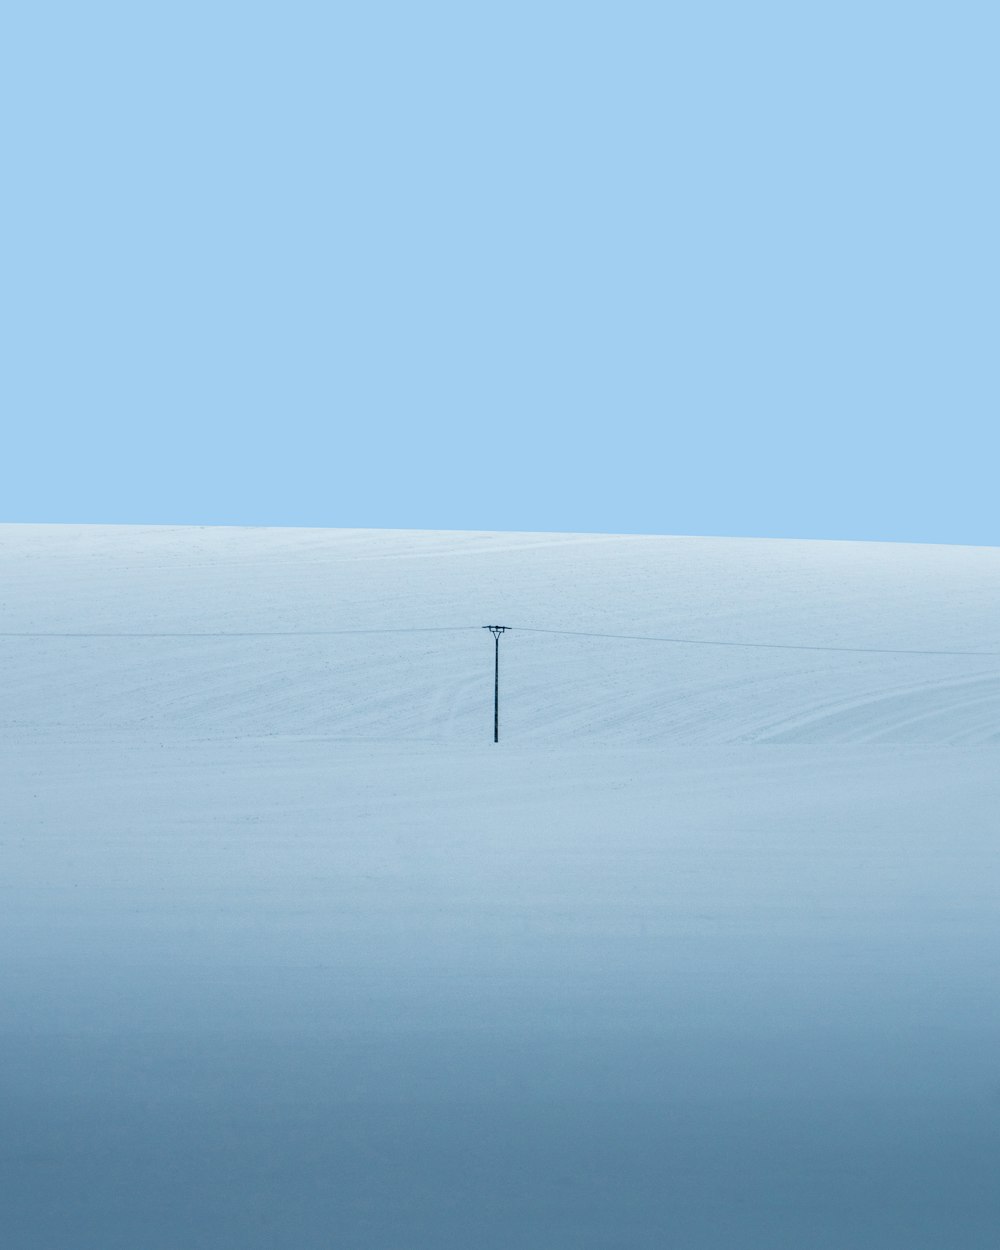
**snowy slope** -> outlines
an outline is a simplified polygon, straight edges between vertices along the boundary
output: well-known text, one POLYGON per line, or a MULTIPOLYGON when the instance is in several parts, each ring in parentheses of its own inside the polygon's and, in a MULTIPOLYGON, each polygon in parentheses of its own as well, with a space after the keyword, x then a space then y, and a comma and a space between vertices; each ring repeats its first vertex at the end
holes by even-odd
POLYGON ((12 732, 135 730, 213 737, 312 734, 379 741, 477 742, 492 725, 492 642, 478 626, 495 620, 516 627, 502 642, 504 738, 536 742, 989 742, 1000 733, 1000 550, 983 548, 683 538, 235 529, 4 526, 0 531, 0 577, 3 587, 0 649, 6 688, 0 723, 12 732), (700 646, 522 632, 522 628, 857 649, 833 651, 700 646), (886 654, 862 649, 993 652, 982 656, 886 654), (319 630, 451 630, 451 632, 322 634, 319 630), (156 637, 100 637, 104 633, 152 634, 156 637))
POLYGON ((0 528, 0 1045, 0 1151, 4 1180, 0 1243, 22 1250, 609 1250, 994 1250, 1000 1222, 998 1096, 1000 937, 1000 656, 887 653, 883 650, 1000 652, 1000 551, 985 549, 679 538, 221 529, 8 526, 0 528), (492 745, 492 619, 516 627, 502 642, 502 744, 492 745), (531 632, 528 628, 770 644, 761 650, 531 632))

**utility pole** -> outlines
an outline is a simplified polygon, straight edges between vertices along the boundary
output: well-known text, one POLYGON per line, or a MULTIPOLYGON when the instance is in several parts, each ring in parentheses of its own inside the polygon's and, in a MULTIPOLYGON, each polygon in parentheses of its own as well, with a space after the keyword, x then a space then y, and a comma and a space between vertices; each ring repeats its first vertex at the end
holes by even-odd
POLYGON ((499 640, 502 633, 507 631, 510 627, 499 625, 486 625, 482 628, 489 630, 495 639, 495 677, 494 700, 494 743, 498 743, 499 739, 499 640))

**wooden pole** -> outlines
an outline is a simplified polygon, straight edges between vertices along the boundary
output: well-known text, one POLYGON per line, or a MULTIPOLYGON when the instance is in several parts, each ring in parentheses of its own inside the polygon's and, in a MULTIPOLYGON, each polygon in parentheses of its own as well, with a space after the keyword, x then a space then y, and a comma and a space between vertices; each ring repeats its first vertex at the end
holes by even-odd
POLYGON ((499 640, 502 633, 507 631, 508 627, 493 625, 483 626, 493 634, 495 641, 495 671, 494 694, 494 743, 499 743, 499 640))

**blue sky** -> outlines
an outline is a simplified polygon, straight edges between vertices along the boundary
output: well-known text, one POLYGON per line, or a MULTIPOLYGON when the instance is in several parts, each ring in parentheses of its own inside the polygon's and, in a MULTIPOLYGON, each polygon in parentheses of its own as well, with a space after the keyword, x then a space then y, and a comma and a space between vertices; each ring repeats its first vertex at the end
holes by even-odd
POLYGON ((3 153, 0 410, 4 419, 0 520, 594 530, 998 543, 997 462, 997 9, 985 4, 618 3, 110 4, 10 6, 0 29, 0 107, 3 153))

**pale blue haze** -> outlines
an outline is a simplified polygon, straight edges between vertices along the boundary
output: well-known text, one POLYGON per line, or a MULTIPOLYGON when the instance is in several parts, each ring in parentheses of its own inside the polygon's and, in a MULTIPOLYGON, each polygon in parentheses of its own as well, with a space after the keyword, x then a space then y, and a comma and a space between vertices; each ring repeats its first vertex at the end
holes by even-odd
POLYGON ((856 538, 995 544, 997 432, 997 7, 978 3, 695 4, 93 4, 9 5, 0 30, 0 110, 3 156, 0 409, 5 423, 0 519, 576 530, 856 538))

